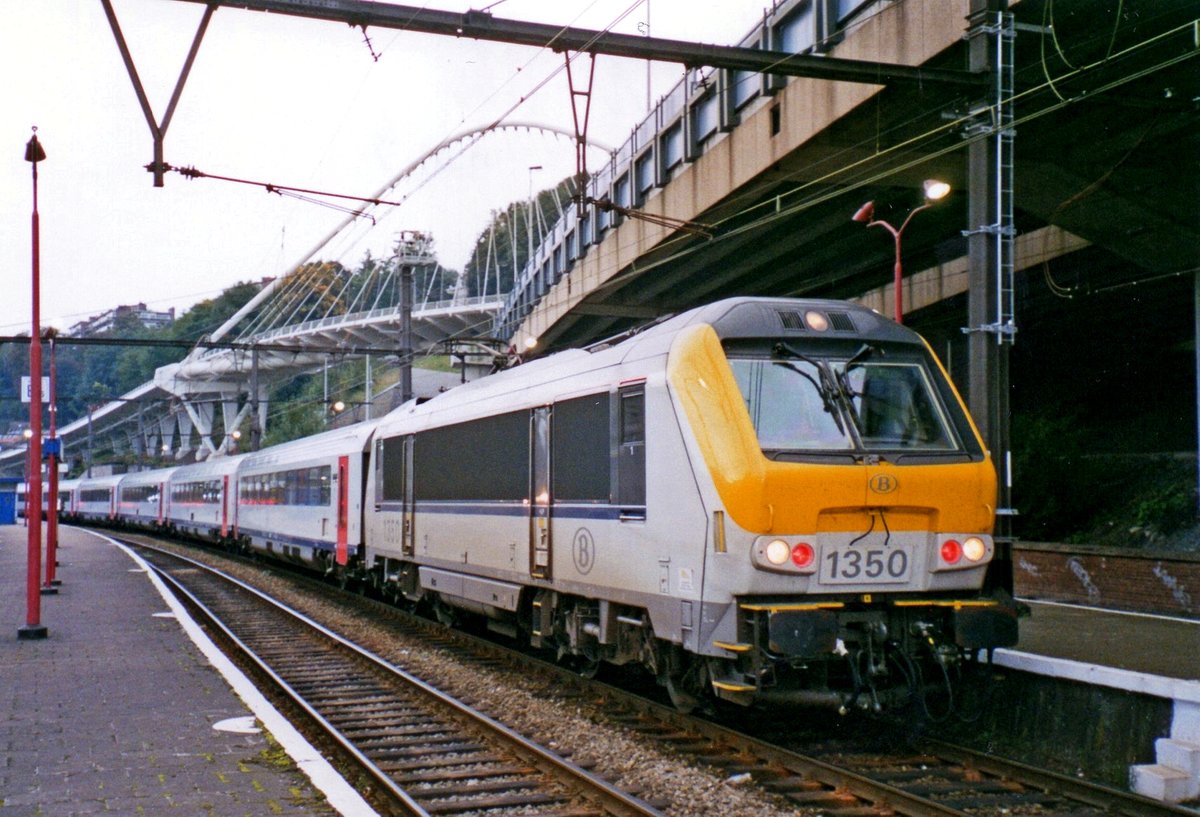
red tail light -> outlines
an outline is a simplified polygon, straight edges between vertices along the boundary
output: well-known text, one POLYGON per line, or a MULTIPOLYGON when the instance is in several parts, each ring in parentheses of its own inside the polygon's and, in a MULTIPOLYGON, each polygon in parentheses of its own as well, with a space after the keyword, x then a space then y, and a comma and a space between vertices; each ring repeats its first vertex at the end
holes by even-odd
POLYGON ((944 542, 941 547, 940 554, 943 562, 950 564, 955 564, 962 558, 962 548, 959 542, 953 539, 949 539, 944 542))
POLYGON ((792 560, 796 567, 801 568, 805 568, 812 564, 815 555, 812 546, 806 543, 798 543, 792 549, 791 556, 792 560))

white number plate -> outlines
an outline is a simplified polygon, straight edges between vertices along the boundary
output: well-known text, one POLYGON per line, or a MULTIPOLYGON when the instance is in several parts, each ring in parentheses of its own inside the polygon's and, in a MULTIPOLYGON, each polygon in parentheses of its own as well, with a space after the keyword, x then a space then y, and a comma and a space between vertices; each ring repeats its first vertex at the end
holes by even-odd
POLYGON ((913 556, 910 548, 901 546, 880 547, 859 545, 825 545, 822 550, 818 581, 823 584, 879 584, 902 583, 909 580, 912 569, 913 556))

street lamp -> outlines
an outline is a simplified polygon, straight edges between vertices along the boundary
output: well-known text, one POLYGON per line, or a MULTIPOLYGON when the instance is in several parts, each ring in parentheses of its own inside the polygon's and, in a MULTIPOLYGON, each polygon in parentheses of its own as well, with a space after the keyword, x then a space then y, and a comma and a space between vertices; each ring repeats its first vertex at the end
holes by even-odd
POLYGON ((924 203, 912 209, 898 230, 886 221, 874 219, 874 201, 869 201, 860 207, 852 217, 853 222, 864 223, 868 227, 881 226, 893 235, 895 246, 894 283, 894 320, 898 323, 903 323, 902 292, 902 256, 901 239, 903 232, 915 214, 920 211, 929 208, 932 204, 948 195, 951 190, 950 184, 939 180, 930 179, 923 181, 924 203))
POLYGON ((26 624, 18 630, 18 639, 29 640, 47 638, 47 627, 40 622, 41 534, 41 498, 42 492, 41 473, 42 463, 41 424, 42 404, 41 381, 40 272, 40 230, 38 206, 38 162, 46 160, 46 154, 37 137, 35 126, 33 135, 26 146, 24 159, 32 164, 32 212, 31 225, 32 269, 32 329, 30 339, 30 436, 27 448, 30 466, 29 482, 26 496, 34 517, 27 512, 28 533, 27 548, 27 609, 26 624))

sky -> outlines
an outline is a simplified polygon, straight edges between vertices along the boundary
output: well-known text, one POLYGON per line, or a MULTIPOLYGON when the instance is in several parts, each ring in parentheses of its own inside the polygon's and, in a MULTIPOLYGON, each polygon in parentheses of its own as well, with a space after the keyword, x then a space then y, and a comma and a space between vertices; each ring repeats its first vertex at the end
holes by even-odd
MULTIPOLYGON (((300 262, 346 219, 345 214, 258 187, 168 173, 161 189, 143 167, 153 159, 151 135, 99 0, 0 0, 0 335, 27 332, 31 325, 31 251, 32 167, 23 157, 34 126, 48 158, 38 166, 42 324, 64 328, 120 304, 145 303, 152 309, 180 311, 241 281, 281 275, 300 262)), ((538 49, 382 29, 359 28, 223 7, 215 12, 165 138, 165 162, 210 174, 352 195, 370 196, 448 136, 497 121, 530 122, 572 132, 571 98, 564 71, 536 90, 563 62, 562 55, 538 49)), ((440 262, 460 269, 493 212, 575 172, 573 140, 535 132, 490 135, 442 169, 444 152, 383 198, 404 201, 373 224, 361 218, 316 256, 355 266, 366 251, 385 255, 402 229, 432 233, 440 262)), ((612 30, 643 34, 648 17, 653 36, 730 45, 762 18, 762 3, 746 0, 502 0, 490 9, 499 18, 603 29, 628 12, 612 30)), ((161 121, 204 8, 177 0, 114 0, 115 10, 155 115, 161 121)), ((655 101, 681 78, 683 67, 638 61, 599 56, 596 65, 589 130, 591 140, 616 148, 646 114, 647 84, 655 101)), ((462 12, 487 0, 433 0, 424 7, 462 12)), ((606 154, 592 150, 588 168, 598 167, 606 154)))

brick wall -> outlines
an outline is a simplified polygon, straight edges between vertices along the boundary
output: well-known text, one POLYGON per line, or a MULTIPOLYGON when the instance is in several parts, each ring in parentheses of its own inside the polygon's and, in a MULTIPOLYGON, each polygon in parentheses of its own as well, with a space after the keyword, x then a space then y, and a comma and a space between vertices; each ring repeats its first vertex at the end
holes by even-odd
POLYGON ((1103 607, 1200 619, 1200 554, 1129 551, 1113 548, 1027 543, 1020 543, 1014 547, 1015 587, 1018 596, 1033 599, 1088 604, 1103 607))

